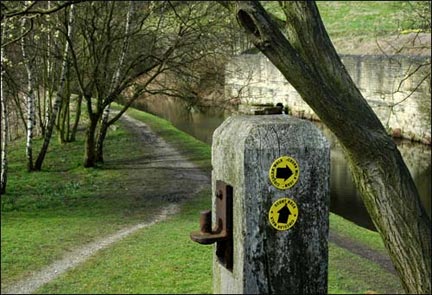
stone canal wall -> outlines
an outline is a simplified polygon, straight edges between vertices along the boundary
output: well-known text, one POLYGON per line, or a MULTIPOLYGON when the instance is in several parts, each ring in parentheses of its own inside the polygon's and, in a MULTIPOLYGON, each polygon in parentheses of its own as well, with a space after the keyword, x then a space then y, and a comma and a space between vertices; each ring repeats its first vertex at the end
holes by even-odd
MULTIPOLYGON (((383 124, 393 136, 406 138, 428 144, 431 144, 431 97, 430 74, 430 57, 388 56, 367 56, 341 55, 341 59, 356 85, 378 116, 383 124), (423 63, 429 63, 423 67, 423 63)), ((297 117, 319 120, 310 107, 305 103, 297 92, 286 80, 276 67, 264 55, 260 54, 245 54, 234 58, 227 64, 225 72, 225 98, 238 98, 240 102, 239 111, 243 113, 251 112, 255 105, 275 104, 280 102, 289 108, 289 113, 297 117)))

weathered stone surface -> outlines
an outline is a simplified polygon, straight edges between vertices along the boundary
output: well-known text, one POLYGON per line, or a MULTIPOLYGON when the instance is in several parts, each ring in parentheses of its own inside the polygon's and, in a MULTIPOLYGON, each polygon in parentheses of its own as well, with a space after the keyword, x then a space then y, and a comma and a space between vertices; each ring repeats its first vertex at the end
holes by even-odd
MULTIPOLYGON (((341 55, 341 59, 357 87, 389 132, 398 129, 402 137, 431 144, 431 110, 430 79, 426 79, 429 67, 419 65, 430 62, 430 57, 390 56, 391 57, 379 56, 341 55)), ((239 111, 243 113, 249 113, 252 104, 271 104, 282 103, 290 109, 291 114, 298 117, 310 119, 319 120, 315 113, 303 100, 294 88, 271 62, 263 54, 247 54, 234 57, 226 67, 225 76, 225 97, 239 97, 240 101, 239 111)))
POLYGON ((247 116, 231 116, 213 133, 212 158, 213 172, 212 179, 214 188, 216 180, 222 180, 233 186, 234 190, 233 210, 234 264, 232 272, 220 265, 216 256, 213 263, 214 283, 214 293, 297 293, 327 293, 327 278, 328 256, 327 240, 328 232, 330 153, 329 144, 319 130, 310 122, 285 115, 247 116), (292 187, 285 190, 276 189, 269 180, 269 170, 274 160, 282 156, 289 156, 295 159, 301 168, 298 182, 292 187), (278 231, 269 224, 268 213, 273 202, 284 197, 294 199, 299 209, 299 217, 293 227, 285 231, 278 231))

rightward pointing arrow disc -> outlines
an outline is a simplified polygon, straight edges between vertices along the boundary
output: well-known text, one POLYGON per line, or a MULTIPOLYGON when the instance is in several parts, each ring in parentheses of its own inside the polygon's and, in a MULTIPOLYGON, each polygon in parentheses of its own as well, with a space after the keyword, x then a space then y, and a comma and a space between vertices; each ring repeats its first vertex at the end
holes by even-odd
POLYGON ((287 156, 281 156, 274 161, 270 167, 269 172, 269 179, 272 184, 277 188, 282 190, 290 188, 298 182, 299 178, 300 168, 298 163, 293 157, 287 156))
POLYGON ((293 175, 293 173, 291 169, 290 169, 287 164, 285 168, 277 168, 276 173, 276 178, 284 178, 282 179, 286 180, 293 175))

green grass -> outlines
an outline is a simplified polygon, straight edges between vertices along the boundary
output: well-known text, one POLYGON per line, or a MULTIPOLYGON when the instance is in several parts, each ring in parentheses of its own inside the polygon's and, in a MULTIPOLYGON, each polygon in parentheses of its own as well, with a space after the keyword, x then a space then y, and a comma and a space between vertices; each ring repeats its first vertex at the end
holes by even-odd
POLYGON ((330 213, 330 226, 332 230, 336 232, 340 235, 348 238, 366 246, 374 250, 382 253, 386 253, 385 247, 381 237, 378 233, 367 229, 362 227, 357 226, 353 223, 336 214, 330 213))
POLYGON ((370 36, 381 35, 398 32, 409 27, 409 24, 405 21, 408 4, 403 1, 318 1, 318 6, 320 13, 327 30, 332 37, 346 37, 360 35, 370 36))
MULTIPOLYGON (((149 219, 148 211, 162 205, 121 194, 122 198, 118 198, 124 171, 111 170, 103 166, 96 169, 82 169, 83 142, 81 136, 76 143, 61 145, 53 142, 43 173, 26 173, 22 152, 24 142, 13 143, 10 161, 12 166, 9 178, 10 193, 2 197, 2 248, 1 252, 2 288, 25 276, 31 271, 37 270, 59 258, 70 250, 116 231, 122 227, 149 219)), ((211 266, 212 248, 193 243, 189 238, 189 232, 197 229, 199 211, 210 207, 209 191, 204 191, 189 202, 182 204, 181 212, 170 219, 138 232, 99 252, 87 261, 38 290, 43 293, 211 293, 211 266)), ((329 292, 334 293, 354 293, 372 290, 385 293, 394 290, 389 287, 398 284, 397 278, 389 274, 373 263, 347 251, 330 244, 329 292)), ((144 121, 169 142, 182 150, 204 168, 210 169, 210 147, 203 143, 177 130, 167 121, 136 110, 129 110, 131 115, 144 121)), ((115 160, 132 159, 143 152, 143 147, 137 147, 131 139, 131 135, 121 128, 109 132, 106 144, 106 158, 115 160)), ((331 215, 330 227, 340 234, 359 241, 379 250, 383 250, 378 234, 360 228, 342 218, 331 215)))
MULTIPOLYGON (((82 133, 77 142, 61 145, 53 140, 42 172, 26 173, 26 166, 23 140, 11 144, 9 158, 8 192, 1 199, 2 208, 1 223, 1 259, 2 287, 13 282, 61 257, 66 251, 116 231, 124 227, 147 219, 151 214, 149 209, 161 205, 152 201, 136 198, 132 195, 124 195, 120 198, 122 171, 105 169, 84 169, 81 164, 83 160, 83 143, 82 133)), ((113 160, 124 157, 125 154, 131 157, 143 153, 130 139, 130 134, 121 129, 112 130, 106 142, 106 156, 113 160)), ((36 151, 41 141, 35 141, 36 151)))
MULTIPOLYGON (((317 1, 318 9, 327 31, 332 38, 342 37, 363 36, 367 37, 380 36, 388 34, 396 34, 399 32, 405 32, 418 30, 421 25, 417 13, 407 1, 317 1)), ((276 1, 264 1, 264 6, 281 19, 285 18, 276 1)), ((417 7, 419 1, 411 1, 417 7)))
MULTIPOLYGON (((212 247, 202 246, 190 241, 187 233, 197 229, 197 212, 203 208, 208 208, 210 204, 208 197, 210 191, 205 191, 189 203, 185 204, 181 213, 168 221, 156 225, 151 228, 143 230, 129 237, 110 248, 103 251, 75 269, 39 289, 37 293, 67 293, 72 292, 79 293, 211 293, 211 281, 212 277, 211 268, 212 247), (171 278, 167 284, 167 277, 171 278), (171 237, 168 242, 166 237, 171 237)), ((401 290, 396 277, 384 271, 377 265, 330 243, 329 248, 329 293, 336 294, 354 294, 363 293, 370 290, 380 293, 393 293, 401 290)), ((346 225, 356 227, 350 223, 345 221, 346 225)), ((337 222, 343 225, 342 219, 337 222)))
MULTIPOLYGON (((40 288, 36 293, 147 293, 212 293, 212 247, 199 245, 191 241, 188 235, 190 231, 197 230, 197 213, 204 208, 210 208, 209 191, 204 191, 192 201, 184 205, 180 214, 166 221, 139 232, 117 243, 112 247, 104 250, 83 264, 40 288)), ((378 265, 329 243, 329 293, 336 294, 354 294, 363 293, 370 290, 380 293, 392 293, 401 291, 396 276, 383 271, 378 265)), ((343 225, 343 219, 337 222, 343 225)), ((347 225, 352 226, 348 221, 347 225)))
POLYGON ((331 294, 357 294, 364 293, 367 291, 372 291, 383 294, 388 294, 403 293, 403 290, 396 276, 383 270, 380 266, 354 254, 345 249, 338 247, 334 243, 329 243, 329 265, 328 288, 328 292, 331 294))
POLYGON ((210 191, 203 191, 197 198, 182 207, 181 213, 166 221, 162 222, 128 237, 109 248, 104 250, 86 262, 54 281, 40 288, 36 293, 112 293, 116 294, 127 293, 139 293, 143 294, 156 293, 182 293, 212 293, 212 246, 203 246, 191 241, 189 237, 190 231, 197 230, 198 211, 212 206, 209 197, 210 191))

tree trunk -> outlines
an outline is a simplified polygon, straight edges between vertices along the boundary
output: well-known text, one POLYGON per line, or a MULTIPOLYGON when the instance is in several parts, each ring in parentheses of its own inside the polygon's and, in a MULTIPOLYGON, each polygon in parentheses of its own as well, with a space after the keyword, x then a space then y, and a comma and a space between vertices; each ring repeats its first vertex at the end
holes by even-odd
POLYGON ((69 142, 70 126, 70 102, 71 94, 70 89, 69 76, 66 80, 66 90, 62 93, 64 93, 62 101, 58 115, 58 120, 57 124, 58 136, 59 142, 62 144, 69 142))
POLYGON ((71 131, 70 142, 74 142, 76 139, 76 134, 77 132, 81 114, 82 97, 83 97, 81 94, 77 97, 76 114, 73 126, 71 131))
POLYGON ((42 137, 45 133, 45 123, 43 119, 42 110, 43 106, 41 94, 40 89, 40 87, 39 86, 36 92, 37 94, 37 112, 38 130, 38 135, 42 135, 42 137))
MULTIPOLYGON (((47 34, 47 39, 46 62, 46 69, 45 67, 46 74, 44 86, 45 99, 44 106, 44 123, 45 129, 43 135, 45 138, 46 131, 46 127, 49 123, 50 116, 52 109, 52 87, 53 83, 48 82, 51 80, 53 64, 51 62, 51 35, 51 29, 53 28, 49 25, 49 31, 47 34)), ((47 1, 47 9, 49 10, 51 7, 51 1, 47 1)), ((50 15, 47 15, 48 24, 51 17, 50 15)))
MULTIPOLYGON (((35 170, 40 171, 47 152, 48 148, 52 135, 58 111, 59 111, 65 84, 67 69, 68 58, 69 50, 69 42, 66 41, 63 56, 62 70, 61 71, 60 85, 58 89, 53 109, 46 127, 44 139, 42 146, 37 159, 35 163, 35 170)), ((70 39, 72 35, 73 9, 75 5, 70 5, 69 18, 67 29, 68 38, 70 39)))
POLYGON ((89 120, 89 124, 86 131, 85 153, 84 166, 86 168, 94 167, 96 163, 96 152, 95 154, 96 143, 95 138, 98 119, 94 114, 91 114, 89 120))
MULTIPOLYGON (((103 144, 106 137, 107 132, 108 128, 108 118, 104 119, 103 117, 101 124, 98 137, 97 136, 96 153, 96 160, 98 163, 102 163, 104 162, 103 151, 103 144)), ((104 115, 106 111, 106 109, 105 108, 104 115)))
POLYGON ((67 128, 68 130, 67 122, 67 118, 69 110, 69 95, 68 93, 64 95, 59 112, 58 113, 58 123, 57 127, 58 133, 58 139, 61 144, 63 144, 67 142, 67 128))
POLYGON ((285 37, 259 3, 249 1, 243 2, 237 1, 236 15, 239 22, 244 28, 253 42, 270 60, 296 89, 308 104, 337 137, 343 148, 357 186, 369 213, 384 242, 406 291, 410 293, 431 293, 431 221, 422 205, 414 182, 395 144, 384 128, 351 79, 335 50, 326 32, 315 3, 307 1, 283 2, 284 9, 287 19, 285 37))
MULTIPOLYGON (((26 134, 26 147, 27 167, 28 171, 34 171, 33 162, 33 127, 35 123, 35 104, 33 75, 31 63, 28 56, 27 52, 27 48, 25 40, 27 38, 23 37, 21 40, 21 44, 22 54, 27 73, 27 80, 28 86, 26 98, 27 111, 26 134)), ((24 32, 26 21, 25 17, 22 21, 22 29, 24 32)))
MULTIPOLYGON (((117 68, 112 78, 110 89, 111 93, 118 85, 121 72, 128 47, 129 43, 129 36, 128 38, 131 22, 131 15, 134 9, 134 2, 130 0, 129 4, 129 8, 126 19, 125 24, 125 31, 122 50, 119 57, 117 68)), ((109 127, 108 122, 110 111, 110 103, 105 108, 102 116, 99 133, 97 141, 96 154, 96 161, 103 163, 103 144, 109 127)))
MULTIPOLYGON (((8 134, 9 130, 8 127, 7 110, 7 106, 4 88, 4 84, 5 68, 3 64, 1 66, 1 88, 0 86, 1 98, 0 96, 1 102, 0 106, 1 110, 1 123, 0 121, 1 129, 1 161, 0 184, 0 195, 6 194, 8 164, 7 159, 7 150, 8 134)), ((4 47, 1 50, 1 62, 5 61, 4 47)))
MULTIPOLYGON (((5 99, 3 87, 1 87, 1 162, 0 185, 0 194, 2 195, 6 193, 7 179, 8 164, 7 155, 7 149, 8 135, 9 129, 8 131, 7 109, 7 105, 5 99)), ((2 74, 1 81, 3 86, 3 69, 2 74)))

